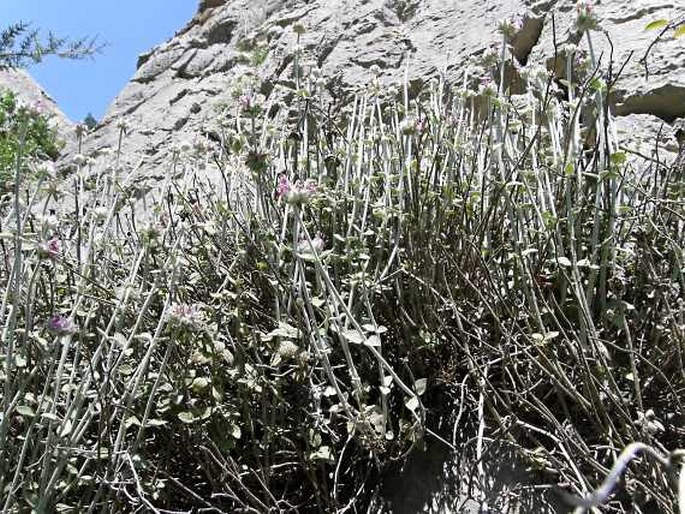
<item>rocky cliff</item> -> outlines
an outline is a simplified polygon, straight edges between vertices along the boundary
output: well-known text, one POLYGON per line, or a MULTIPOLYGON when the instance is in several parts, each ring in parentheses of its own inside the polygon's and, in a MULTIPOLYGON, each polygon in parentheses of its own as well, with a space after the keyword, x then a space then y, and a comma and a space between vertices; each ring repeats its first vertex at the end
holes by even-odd
POLYGON ((24 102, 49 115, 56 126, 63 134, 70 135, 73 127, 73 123, 59 108, 57 104, 29 74, 25 71, 20 69, 14 70, 0 70, 0 90, 4 89, 8 89, 14 92, 24 102))
MULTIPOLYGON (((514 51, 520 65, 518 72, 538 63, 552 68, 556 54, 558 63, 565 44, 574 43, 587 50, 587 43, 574 30, 576 2, 571 0, 492 0, 476 2, 451 0, 202 0, 194 18, 169 41, 139 57, 137 72, 113 103, 99 128, 85 145, 91 150, 116 146, 122 118, 129 128, 123 149, 130 162, 144 163, 147 170, 157 170, 172 144, 202 135, 218 141, 220 110, 235 104, 239 93, 250 87, 278 105, 278 100, 292 94, 295 54, 299 54, 299 63, 320 69, 321 79, 333 99, 338 99, 356 86, 367 82, 378 69, 383 85, 399 81, 407 74, 413 87, 441 72, 453 80, 461 78, 464 67, 501 39, 496 27, 502 19, 518 16, 523 20, 514 39, 514 51)), ((685 39, 664 38, 652 48, 645 62, 640 62, 659 31, 644 31, 649 22, 659 18, 676 19, 685 9, 665 0, 605 0, 594 9, 601 23, 593 35, 593 53, 604 62, 613 61, 613 75, 620 75, 610 96, 619 131, 629 134, 640 150, 647 151, 657 133, 661 133, 669 150, 677 148, 669 124, 685 114, 685 39)))

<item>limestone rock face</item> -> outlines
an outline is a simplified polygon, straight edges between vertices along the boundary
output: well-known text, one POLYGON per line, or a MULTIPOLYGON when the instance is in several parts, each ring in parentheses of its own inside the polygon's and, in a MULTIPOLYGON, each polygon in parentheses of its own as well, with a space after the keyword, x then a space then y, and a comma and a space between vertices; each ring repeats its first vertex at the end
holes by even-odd
MULTIPOLYGON (((300 61, 318 66, 331 97, 339 98, 356 86, 367 83, 378 66, 383 84, 401 81, 407 72, 412 87, 441 72, 450 79, 459 80, 470 58, 483 54, 490 46, 502 40, 496 28, 501 20, 520 14, 524 21, 514 40, 513 50, 522 68, 541 63, 562 73, 560 54, 566 42, 588 50, 588 41, 577 34, 575 0, 493 0, 473 2, 462 0, 201 0, 197 13, 174 38, 140 57, 136 74, 111 105, 101 127, 87 140, 86 149, 116 147, 122 118, 129 128, 123 147, 124 155, 154 173, 159 170, 172 144, 203 135, 218 140, 221 107, 236 105, 236 96, 246 87, 245 76, 254 77, 250 83, 271 102, 292 92, 294 53, 302 51, 300 61), (297 27, 304 29, 296 50, 297 27)), ((592 33, 593 52, 605 63, 613 56, 613 74, 620 77, 612 86, 611 107, 616 117, 627 117, 618 124, 632 134, 636 124, 647 141, 661 125, 685 116, 685 40, 666 37, 653 47, 647 60, 649 73, 639 61, 659 31, 645 32, 644 25, 657 18, 677 19, 685 9, 661 0, 604 0, 594 9, 600 24, 592 33), (634 123, 637 115, 644 117, 645 123, 634 123)), ((663 135, 673 137, 671 126, 664 126, 663 135)))
POLYGON ((18 69, 12 70, 0 70, 0 90, 7 89, 12 91, 24 102, 49 115, 61 134, 70 134, 74 126, 73 122, 61 111, 56 103, 25 70, 18 69))

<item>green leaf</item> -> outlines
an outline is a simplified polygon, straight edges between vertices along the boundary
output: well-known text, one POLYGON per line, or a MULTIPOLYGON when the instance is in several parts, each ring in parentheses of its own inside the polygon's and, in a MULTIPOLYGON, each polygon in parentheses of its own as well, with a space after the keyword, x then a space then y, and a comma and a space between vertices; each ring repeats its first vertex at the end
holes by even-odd
POLYGON ((180 412, 177 416, 183 423, 190 424, 194 422, 195 421, 195 417, 192 412, 180 412))
POLYGON ((673 33, 674 38, 678 38, 684 36, 685 36, 685 23, 681 24, 675 28, 674 35, 673 33))
POLYGON ((72 424, 71 420, 67 419, 62 427, 62 428, 59 435, 62 439, 70 435, 72 430, 72 424))
POLYGON ((330 447, 326 446, 321 446, 317 451, 310 454, 310 460, 315 461, 320 460, 329 461, 333 460, 331 451, 330 447))
POLYGON ((557 331, 549 331, 551 332, 547 332, 544 337, 545 340, 548 341, 552 340, 559 336, 559 332, 557 331))
POLYGON ((367 346, 380 347, 381 345, 381 340, 380 336, 376 334, 371 334, 367 339, 365 343, 367 346))
POLYGON ((626 162, 627 158, 626 154, 623 152, 615 152, 611 154, 610 158, 612 163, 619 165, 623 164, 626 162))
POLYGON ((159 419, 148 419, 145 424, 146 427, 155 427, 162 426, 167 424, 167 421, 159 419))
POLYGON ((668 24, 668 20, 662 19, 659 19, 652 21, 645 26, 644 30, 647 31, 659 29, 664 27, 668 24))
POLYGON ((363 344, 364 340, 363 336, 355 329, 349 329, 341 333, 341 336, 346 339, 349 343, 356 344, 363 344))
POLYGON ((194 379, 190 387, 196 393, 198 393, 204 390, 210 383, 209 379, 205 377, 199 377, 194 379))
POLYGON ((137 416, 134 415, 127 418, 124 423, 125 423, 126 428, 129 428, 131 426, 142 426, 140 421, 137 416))
POLYGON ((421 396, 425 393, 427 386, 427 380, 426 378, 422 378, 417 380, 414 382, 414 387, 416 391, 417 395, 421 396))
POLYGON ((296 339, 298 335, 298 329, 287 323, 283 322, 279 322, 278 327, 262 337, 262 341, 268 342, 269 341, 276 337, 279 337, 289 339, 296 339))
POLYGON ((25 406, 21 405, 16 407, 16 412, 19 414, 23 416, 31 417, 35 416, 35 412, 34 411, 30 406, 25 406))
POLYGON ((127 338, 122 334, 118 332, 111 336, 118 348, 123 348, 127 346, 127 338))
POLYGON ((416 410, 419 406, 420 405, 418 397, 414 396, 410 398, 405 402, 405 405, 410 411, 415 412, 416 410))

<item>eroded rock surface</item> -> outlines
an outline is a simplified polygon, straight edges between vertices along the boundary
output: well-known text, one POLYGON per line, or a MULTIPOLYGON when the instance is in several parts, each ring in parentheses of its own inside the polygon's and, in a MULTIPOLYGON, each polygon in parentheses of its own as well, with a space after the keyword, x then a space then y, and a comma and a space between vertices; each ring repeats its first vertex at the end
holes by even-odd
MULTIPOLYGON (((293 83, 293 58, 297 35, 293 28, 298 23, 305 28, 300 41, 304 61, 318 65, 329 92, 338 99, 356 85, 369 82, 372 66, 379 66, 383 84, 401 81, 407 68, 412 87, 442 70, 451 79, 460 78, 469 57, 481 55, 487 48, 501 40, 496 27, 502 19, 523 14, 524 24, 514 40, 514 52, 522 68, 538 63, 550 65, 566 42, 578 43, 579 48, 587 48, 587 40, 578 36, 573 25, 575 18, 575 0, 492 0, 480 2, 431 0, 201 0, 196 16, 172 39, 140 57, 136 74, 111 105, 99 129, 87 140, 86 149, 116 147, 121 118, 130 127, 122 149, 130 162, 141 163, 151 173, 158 173, 172 144, 193 139, 199 134, 218 139, 221 107, 234 105, 245 76, 252 75, 260 93, 273 98, 286 96, 293 83)), ((656 134, 653 128, 685 116, 685 43, 667 37, 653 48, 648 60, 648 78, 640 59, 657 33, 644 31, 645 24, 657 18, 675 19, 685 8, 667 0, 606 0, 596 7, 601 29, 591 32, 595 55, 606 62, 613 53, 614 73, 629 59, 612 91, 612 110, 617 117, 643 115, 649 122, 637 127, 642 143, 656 134)), ((666 124, 662 131, 673 147, 672 129, 666 124)), ((622 124, 636 128, 632 122, 622 124)))

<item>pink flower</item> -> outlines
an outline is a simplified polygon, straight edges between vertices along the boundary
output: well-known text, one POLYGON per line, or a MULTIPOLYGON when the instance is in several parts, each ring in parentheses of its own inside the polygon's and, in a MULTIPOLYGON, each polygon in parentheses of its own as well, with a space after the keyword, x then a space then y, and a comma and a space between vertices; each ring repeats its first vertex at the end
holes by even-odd
POLYGON ((579 1, 576 6, 576 8, 578 15, 584 15, 589 16, 592 14, 592 10, 593 8, 591 2, 587 1, 579 1))
POLYGON ((32 102, 31 107, 30 105, 31 110, 38 114, 44 114, 46 111, 45 103, 40 100, 35 100, 37 101, 32 102))
POLYGON ((76 332, 76 328, 75 324, 71 320, 66 317, 59 315, 55 315, 50 318, 47 326, 50 331, 58 335, 65 335, 72 334, 76 332))
POLYGON ((251 108, 253 104, 253 99, 251 95, 247 94, 244 94, 239 97, 238 101, 242 109, 248 111, 246 110, 252 109, 251 108))
POLYGON ((316 193, 317 189, 317 184, 312 179, 305 181, 304 185, 302 187, 303 191, 310 195, 316 193))
POLYGON ((57 236, 53 236, 52 238, 45 243, 41 243, 38 247, 38 252, 40 257, 55 260, 59 258, 62 252, 62 247, 61 240, 57 236))
POLYGON ((312 180, 307 180, 303 183, 302 181, 298 180, 293 184, 287 177, 285 173, 280 173, 278 177, 278 181, 276 189, 276 199, 283 199, 288 203, 295 205, 300 205, 308 203, 310 198, 317 190, 317 184, 312 180))
POLYGON ((283 172, 278 175, 278 181, 276 189, 276 199, 284 198, 291 190, 292 186, 289 179, 288 179, 286 174, 283 172))
POLYGON ((492 78, 488 76, 480 77, 479 94, 486 96, 495 96, 497 93, 497 89, 495 84, 492 78))
POLYGON ((167 315, 167 319, 169 324, 176 327, 194 328, 198 328, 202 326, 205 320, 202 308, 199 304, 174 303, 169 308, 167 315))
POLYGON ((592 2, 585 0, 581 0, 576 5, 577 17, 576 22, 577 28, 581 31, 589 30, 593 29, 597 26, 598 20, 594 12, 592 2))
POLYGON ((297 247, 297 251, 304 254, 309 254, 318 253, 322 252, 325 247, 325 241, 319 233, 311 240, 311 246, 307 239, 303 237, 299 239, 297 247))

